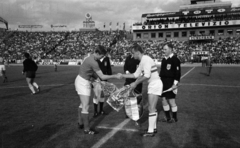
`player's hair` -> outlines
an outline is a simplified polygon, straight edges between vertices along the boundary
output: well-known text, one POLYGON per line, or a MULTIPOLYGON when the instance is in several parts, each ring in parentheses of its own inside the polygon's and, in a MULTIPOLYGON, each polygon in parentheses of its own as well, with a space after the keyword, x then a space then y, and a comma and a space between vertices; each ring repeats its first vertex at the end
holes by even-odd
POLYGON ((173 49, 173 44, 171 43, 167 43, 163 46, 167 46, 172 49, 173 49))
POLYGON ((100 45, 99 44, 95 50, 95 53, 97 53, 101 55, 106 55, 107 52, 104 46, 100 45))
POLYGON ((30 58, 30 54, 26 52, 24 54, 25 58, 30 58))
POLYGON ((134 51, 139 51, 140 53, 144 53, 144 52, 141 46, 137 44, 134 44, 132 48, 134 51))

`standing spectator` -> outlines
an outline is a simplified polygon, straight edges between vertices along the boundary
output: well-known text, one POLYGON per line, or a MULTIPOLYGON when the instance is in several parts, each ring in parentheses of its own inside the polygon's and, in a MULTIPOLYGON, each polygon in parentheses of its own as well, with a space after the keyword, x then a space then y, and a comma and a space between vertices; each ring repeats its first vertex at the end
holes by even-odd
POLYGON ((208 57, 206 60, 206 61, 207 75, 210 76, 211 71, 212 67, 211 58, 209 54, 208 57))
MULTIPOLYGON (((96 88, 94 88, 94 94, 95 94, 93 99, 94 109, 94 117, 97 117, 99 114, 106 115, 108 114, 103 110, 103 107, 105 99, 102 91, 101 88, 96 86, 96 88), (100 104, 100 110, 98 113, 98 104, 100 104)), ((104 57, 99 60, 97 60, 99 66, 101 70, 104 75, 112 75, 112 70, 109 57, 106 54, 104 57)))
POLYGON ((54 71, 57 72, 57 59, 55 58, 53 59, 54 71))
POLYGON ((162 94, 162 101, 163 107, 166 117, 161 121, 171 123, 176 122, 178 121, 177 116, 177 106, 175 100, 177 92, 177 87, 180 80, 181 72, 180 61, 175 55, 174 57, 172 50, 173 50, 173 46, 170 42, 169 44, 166 44, 163 49, 165 52, 165 58, 163 58, 161 67, 160 76, 163 83, 163 92, 170 89, 170 91, 168 91, 162 94), (171 119, 170 112, 170 107, 171 105, 172 114, 172 118, 171 119))
POLYGON ((6 67, 5 66, 2 58, 0 58, 0 76, 4 77, 3 78, 3 83, 8 82, 8 80, 6 74, 6 67))
POLYGON ((32 92, 31 95, 33 95, 40 91, 40 87, 38 85, 34 80, 36 76, 36 72, 38 68, 37 64, 31 59, 29 53, 24 53, 25 58, 26 58, 23 62, 23 69, 22 74, 25 74, 26 76, 26 80, 29 87, 32 92), (36 88, 36 92, 35 90, 36 88))

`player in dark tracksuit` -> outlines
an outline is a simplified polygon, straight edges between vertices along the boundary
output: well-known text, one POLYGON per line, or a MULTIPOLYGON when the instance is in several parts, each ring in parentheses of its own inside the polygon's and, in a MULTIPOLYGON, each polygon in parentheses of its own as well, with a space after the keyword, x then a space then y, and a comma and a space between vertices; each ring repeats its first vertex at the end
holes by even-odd
POLYGON ((24 53, 25 58, 26 58, 23 62, 23 69, 22 74, 24 75, 25 73, 26 77, 26 80, 31 91, 32 91, 31 95, 35 95, 38 92, 40 92, 40 88, 36 82, 34 80, 36 76, 36 72, 38 68, 37 64, 32 60, 29 53, 24 53))
MULTIPOLYGON (((101 70, 104 75, 112 75, 112 70, 110 60, 108 56, 104 56, 102 59, 98 60, 97 61, 101 70)), ((105 115, 107 114, 103 111, 104 100, 105 102, 104 96, 101 96, 99 101, 96 95, 94 99, 93 98, 94 110, 94 117, 96 117, 100 114, 105 115), (100 110, 98 113, 98 104, 100 104, 100 110)))
POLYGON ((177 57, 173 55, 172 51, 173 45, 171 44, 166 44, 164 47, 165 54, 165 58, 163 58, 160 71, 160 76, 163 83, 163 91, 167 90, 171 88, 173 89, 173 90, 163 93, 161 97, 162 97, 162 101, 163 107, 165 114, 166 118, 165 118, 161 121, 171 123, 176 122, 178 121, 177 116, 177 106, 175 100, 177 92, 177 88, 179 81, 180 83, 181 72, 180 61, 177 57), (171 108, 172 113, 172 117, 171 119, 170 112, 170 106, 171 108))
MULTIPOLYGON (((124 73, 127 74, 131 73, 131 74, 135 72, 140 62, 139 60, 133 59, 135 58, 131 55, 127 56, 127 57, 124 64, 124 73)), ((138 84, 137 86, 134 90, 135 93, 140 94, 142 93, 142 83, 138 84)), ((126 78, 125 81, 124 85, 129 85, 137 80, 133 78, 126 78)), ((141 100, 141 96, 139 99, 138 97, 138 104, 139 104, 141 100)), ((126 117, 127 118, 128 118, 127 114, 126 117)))

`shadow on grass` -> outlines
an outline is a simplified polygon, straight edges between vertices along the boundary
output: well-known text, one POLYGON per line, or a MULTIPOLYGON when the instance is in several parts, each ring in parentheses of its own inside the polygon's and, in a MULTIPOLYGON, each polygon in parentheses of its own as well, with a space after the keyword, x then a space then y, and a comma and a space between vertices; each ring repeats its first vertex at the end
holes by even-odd
POLYGON ((42 89, 42 88, 41 86, 41 90, 39 94, 49 93, 51 90, 61 88, 67 85, 73 84, 73 82, 71 82, 61 85, 57 86, 53 86, 47 89, 42 89))
POLYGON ((199 148, 211 148, 209 147, 205 144, 203 143, 201 139, 203 138, 201 137, 199 131, 196 129, 192 129, 188 131, 187 131, 189 136, 191 140, 191 141, 185 144, 184 147, 185 148, 192 148, 190 147, 199 148))
POLYGON ((211 131, 210 129, 211 138, 212 136, 213 146, 215 148, 239 148, 240 146, 240 144, 239 137, 237 142, 235 138, 235 140, 227 133, 223 131, 225 130, 221 129, 212 129, 211 131))
MULTIPOLYGON (((90 126, 93 128, 94 128, 102 122, 102 119, 103 121, 105 117, 109 115, 100 115, 95 118, 91 117, 90 116, 90 120, 89 121, 94 123, 90 126)), ((103 110, 108 114, 109 114, 113 111, 114 111, 111 106, 109 106, 106 102, 107 106, 106 104, 103 110)))
POLYGON ((22 93, 13 94, 4 96, 3 97, 2 95, 0 100, 9 99, 7 100, 19 98, 23 96, 29 95, 30 97, 31 93, 30 95, 30 91, 29 89, 29 93, 24 92, 22 93))
POLYGON ((59 131, 63 125, 51 124, 47 124, 38 129, 39 128, 28 127, 21 129, 10 134, 3 135, 2 138, 2 146, 5 147, 14 147, 18 148, 27 147, 34 147, 39 144, 48 139, 53 135, 59 131))
MULTIPOLYGON (((168 132, 162 132, 161 134, 160 132, 159 141, 159 145, 155 146, 155 148, 158 148, 159 146, 160 145, 165 146, 171 148, 179 148, 179 147, 176 143, 175 145, 171 136, 168 132)), ((195 147, 188 147, 191 148, 197 148, 195 147)))
POLYGON ((201 72, 199 73, 205 76, 211 76, 206 73, 201 72))

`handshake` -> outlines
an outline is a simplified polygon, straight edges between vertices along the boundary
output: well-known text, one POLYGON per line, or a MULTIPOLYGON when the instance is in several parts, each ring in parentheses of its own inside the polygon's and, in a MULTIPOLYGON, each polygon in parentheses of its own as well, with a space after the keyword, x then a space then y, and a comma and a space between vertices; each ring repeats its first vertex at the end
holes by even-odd
POLYGON ((119 74, 115 74, 115 78, 120 79, 124 78, 123 74, 121 73, 117 73, 119 74))

